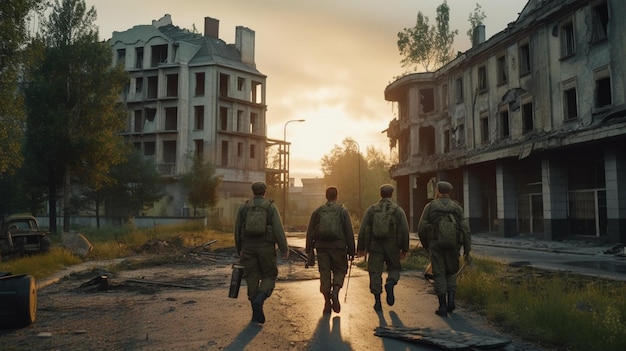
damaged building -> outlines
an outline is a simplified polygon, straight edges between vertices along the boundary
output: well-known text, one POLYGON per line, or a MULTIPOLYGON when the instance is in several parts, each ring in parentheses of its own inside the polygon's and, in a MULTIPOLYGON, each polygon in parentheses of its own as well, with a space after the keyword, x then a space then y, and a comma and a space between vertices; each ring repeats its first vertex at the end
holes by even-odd
POLYGON ((190 213, 185 192, 180 183, 180 175, 189 172, 195 155, 213 164, 221 181, 218 191, 219 201, 213 213, 227 223, 233 223, 239 205, 250 196, 250 183, 265 180, 266 118, 266 76, 257 70, 255 62, 255 31, 241 26, 236 27, 235 44, 227 44, 219 38, 219 20, 208 17, 204 18, 204 34, 174 26, 169 14, 151 24, 135 26, 125 31, 114 32, 110 41, 114 65, 123 65, 131 78, 122 99, 128 111, 127 125, 122 134, 145 157, 154 159, 160 174, 168 180, 166 192, 170 196, 157 215, 184 216, 190 213))
POLYGON ((397 106, 397 117, 389 123, 387 133, 392 147, 397 147, 399 159, 390 171, 398 186, 398 201, 406 210, 414 232, 424 205, 434 197, 434 184, 439 180, 447 180, 454 185, 453 197, 462 203, 473 232, 489 232, 502 236, 532 234, 551 241, 570 236, 604 237, 609 242, 626 242, 626 45, 626 23, 617 17, 626 12, 626 3, 622 0, 530 0, 514 22, 486 41, 483 26, 476 27, 471 48, 435 72, 415 73, 398 78, 385 88, 385 99, 397 106))

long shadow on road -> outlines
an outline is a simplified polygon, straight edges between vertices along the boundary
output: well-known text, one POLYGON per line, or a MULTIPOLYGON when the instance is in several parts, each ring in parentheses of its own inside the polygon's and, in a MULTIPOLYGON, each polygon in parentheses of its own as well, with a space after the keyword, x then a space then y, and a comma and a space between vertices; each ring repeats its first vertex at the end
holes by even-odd
POLYGON ((330 314, 324 314, 319 320, 311 341, 309 346, 309 350, 326 350, 351 351, 353 350, 350 344, 343 340, 341 333, 341 319, 338 315, 332 318, 332 327, 330 321, 330 314))

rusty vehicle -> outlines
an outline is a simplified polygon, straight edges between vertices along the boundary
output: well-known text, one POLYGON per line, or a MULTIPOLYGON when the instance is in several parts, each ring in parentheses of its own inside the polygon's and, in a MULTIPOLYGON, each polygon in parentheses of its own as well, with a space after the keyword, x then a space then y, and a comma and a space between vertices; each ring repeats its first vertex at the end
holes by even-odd
POLYGON ((12 257, 19 257, 24 255, 49 252, 51 242, 48 231, 41 230, 35 217, 28 215, 13 215, 6 218, 2 221, 0 236, 0 259, 12 257))

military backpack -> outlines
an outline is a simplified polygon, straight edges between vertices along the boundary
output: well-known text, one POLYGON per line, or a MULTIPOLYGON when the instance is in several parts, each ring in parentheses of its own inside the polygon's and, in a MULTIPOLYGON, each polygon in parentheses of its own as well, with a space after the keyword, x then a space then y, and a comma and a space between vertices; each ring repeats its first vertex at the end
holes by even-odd
POLYGON ((332 203, 328 203, 320 207, 318 214, 319 215, 319 219, 316 230, 318 239, 324 241, 332 241, 341 240, 343 237, 343 230, 341 218, 343 207, 343 205, 332 203))
POLYGON ((434 228, 434 238, 437 242, 438 247, 446 249, 453 249, 458 248, 458 246, 461 241, 460 219, 452 203, 447 205, 440 201, 435 206, 434 212, 436 217, 434 228))
POLYGON ((273 200, 263 199, 263 201, 257 205, 251 200, 246 201, 246 212, 244 226, 243 230, 246 237, 260 237, 266 234, 270 224, 269 220, 272 201, 273 200))
POLYGON ((380 202, 373 206, 372 234, 373 238, 380 239, 384 239, 394 237, 396 233, 396 228, 397 226, 395 213, 398 207, 396 203, 380 202))

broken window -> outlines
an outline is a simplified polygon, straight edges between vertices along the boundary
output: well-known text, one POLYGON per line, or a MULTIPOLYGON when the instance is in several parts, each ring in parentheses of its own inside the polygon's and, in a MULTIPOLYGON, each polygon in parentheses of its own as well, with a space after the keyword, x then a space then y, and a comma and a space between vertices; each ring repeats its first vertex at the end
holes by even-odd
POLYGON ((170 74, 166 76, 167 86, 167 97, 177 97, 178 95, 178 74, 170 74))
POLYGON ((162 45, 156 45, 151 47, 151 54, 152 52, 151 61, 151 67, 156 67, 160 64, 163 63, 167 63, 168 55, 168 47, 167 43, 162 45))
POLYGON ((256 158, 256 145, 252 144, 250 146, 250 158, 252 159, 256 158))
POLYGON ((165 109, 165 130, 171 131, 172 130, 177 130, 177 107, 168 107, 166 108, 165 109))
POLYGON ((481 65, 478 69, 478 88, 480 92, 484 92, 487 91, 487 76, 486 67, 481 65))
POLYGON ((126 50, 124 49, 118 49, 117 52, 117 64, 120 65, 125 66, 125 60, 126 50))
POLYGON ((239 142, 237 145, 237 155, 238 157, 242 157, 243 155, 243 150, 244 146, 243 143, 239 142))
POLYGON ((464 146, 465 144, 465 133, 464 124, 462 123, 457 122, 457 146, 464 146))
POLYGON ((175 164, 176 160, 176 141, 163 141, 163 162, 167 164, 175 164))
POLYGON ((612 92, 610 72, 608 67, 594 72, 595 84, 595 107, 599 108, 612 105, 612 92))
POLYGON ((196 156, 201 158, 203 156, 204 152, 204 141, 201 139, 196 139, 195 141, 194 139, 195 150, 196 156))
POLYGON ((456 79, 455 88, 455 93, 456 101, 457 103, 462 102, 464 98, 463 93, 463 81, 462 77, 460 77, 456 79))
POLYGON ((158 77, 156 76, 152 76, 147 78, 148 82, 148 86, 147 97, 149 99, 155 99, 157 98, 158 90, 158 77))
POLYGON ((497 77, 497 81, 498 85, 506 83, 508 78, 508 74, 506 62, 506 57, 507 56, 503 55, 497 58, 497 70, 498 74, 497 77))
POLYGON ((485 144, 489 142, 489 115, 486 113, 482 114, 481 115, 481 140, 483 144, 485 144))
POLYGON ((262 85, 260 82, 252 81, 251 84, 251 93, 250 102, 258 104, 262 103, 262 85))
POLYGON ((135 68, 143 68, 143 55, 144 51, 143 47, 138 47, 136 48, 135 49, 135 68))
POLYGON ((244 112, 243 110, 237 110, 236 125, 233 129, 234 129, 234 131, 240 132, 242 128, 242 124, 244 112))
POLYGON ((194 106, 194 129, 197 130, 204 130, 204 105, 197 105, 199 106, 194 106))
POLYGON ((244 87, 245 79, 240 77, 238 77, 237 82, 237 89, 238 91, 242 91, 244 87))
POLYGON ((572 21, 569 21, 561 25, 560 31, 561 39, 561 58, 565 58, 571 56, 575 54, 576 47, 575 43, 574 26, 572 21))
POLYGON ((434 95, 432 87, 427 89, 421 89, 419 90, 420 96, 420 106, 422 111, 420 112, 425 113, 429 113, 434 111, 434 95))
POLYGON ((150 122, 154 122, 156 115, 156 109, 151 108, 147 108, 145 109, 146 113, 146 120, 150 122))
POLYGON ((228 149, 229 145, 228 141, 222 141, 221 146, 222 150, 221 151, 221 165, 225 167, 228 166, 228 149))
POLYGON ((427 155, 433 155, 435 152, 435 137, 434 128, 429 126, 421 127, 419 131, 419 146, 420 154, 427 155))
POLYGON ((592 42, 595 43, 606 40, 608 36, 608 31, 609 13, 607 4, 606 0, 593 6, 592 13, 593 28, 592 29, 592 42))
POLYGON ((251 113, 250 116, 250 122, 249 129, 249 133, 253 134, 255 133, 257 129, 258 119, 258 114, 256 113, 251 113))
POLYGON ((228 94, 229 88, 229 82, 230 76, 226 74, 220 74, 219 83, 219 87, 220 97, 227 97, 230 95, 228 94))
POLYGON ((200 72, 195 74, 195 96, 204 96, 205 92, 205 74, 204 72, 200 72))
POLYGON ((135 79, 135 94, 140 96, 142 92, 143 88, 143 77, 138 77, 136 78, 135 79))
POLYGON ((567 88, 563 93, 563 100, 564 116, 565 120, 570 120, 578 118, 577 111, 577 96, 575 87, 567 88))
POLYGON ((526 43, 519 46, 519 64, 520 76, 522 76, 530 73, 531 71, 531 58, 530 47, 529 43, 526 43))
POLYGON ((532 131, 534 130, 533 111, 533 105, 532 101, 527 103, 522 104, 522 123, 523 133, 527 133, 532 131))
POLYGON ((450 150, 450 131, 449 129, 445 129, 444 134, 444 148, 443 152, 447 154, 450 150))
POLYGON ((510 132, 509 115, 508 109, 503 109, 499 112, 500 130, 500 137, 503 138, 507 138, 510 136, 510 132))
POLYGON ((139 133, 137 132, 141 132, 143 127, 143 111, 140 109, 134 111, 134 126, 133 131, 139 133))
POLYGON ((220 130, 223 131, 227 131, 228 129, 228 108, 224 107, 220 107, 220 130))

